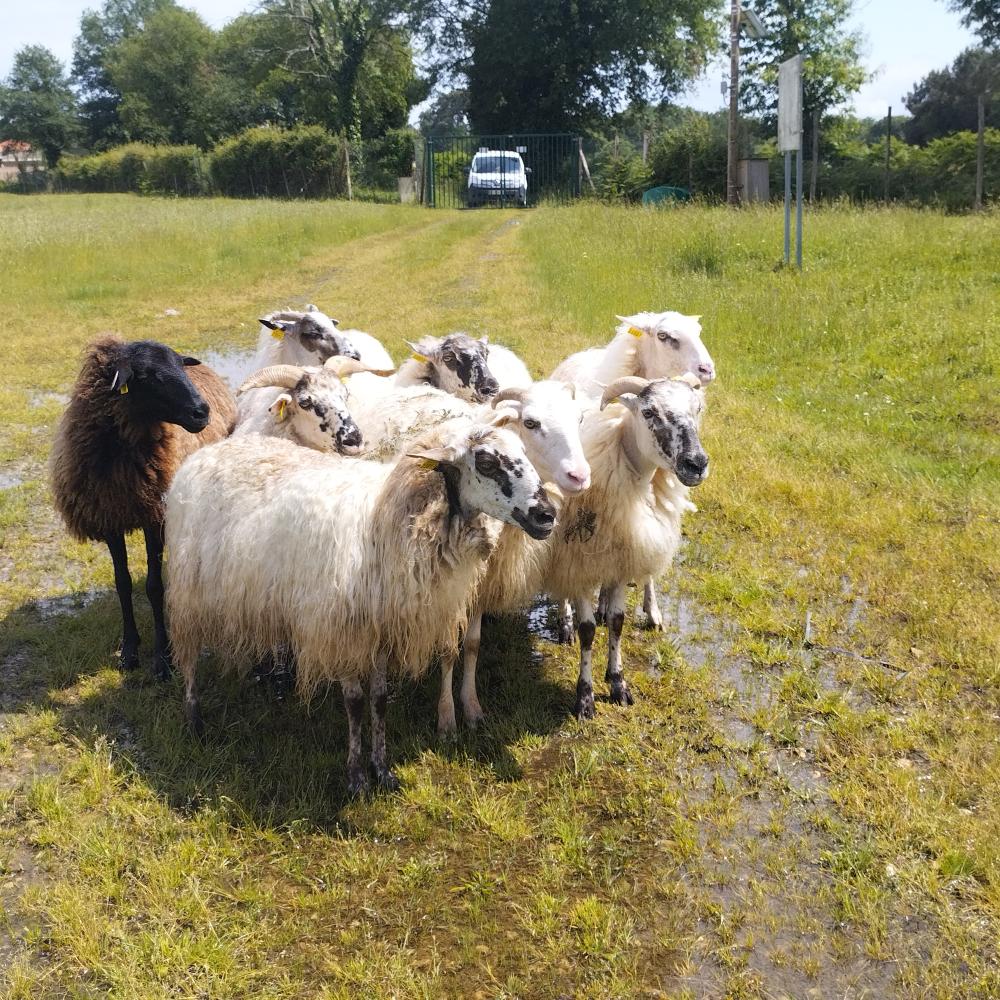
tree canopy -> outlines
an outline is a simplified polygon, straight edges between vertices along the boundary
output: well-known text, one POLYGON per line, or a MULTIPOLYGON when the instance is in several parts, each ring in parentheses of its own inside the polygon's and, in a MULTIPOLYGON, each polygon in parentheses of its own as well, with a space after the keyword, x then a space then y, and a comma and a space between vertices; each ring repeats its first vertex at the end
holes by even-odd
MULTIPOLYGON (((970 48, 959 55, 950 67, 932 72, 919 82, 905 98, 905 103, 912 116, 906 124, 904 133, 908 142, 924 145, 932 140, 959 131, 977 129, 978 97, 980 93, 1000 91, 1000 51, 990 51, 983 48, 970 48)), ((1000 93, 997 98, 986 104, 986 126, 1000 128, 1000 93)))
POLYGON ((984 46, 990 47, 1000 45, 1000 3, 996 0, 949 0, 949 5, 952 10, 962 13, 962 22, 978 34, 984 46))
POLYGON ((0 129, 4 138, 24 141, 41 150, 50 167, 56 163, 62 151, 75 139, 78 129, 74 95, 63 65, 49 49, 38 45, 28 45, 15 54, 12 70, 0 89, 0 129))
POLYGON ((482 131, 542 131, 591 126, 630 99, 658 99, 676 93, 702 69, 720 34, 720 5, 712 0, 587 0, 581 3, 548 0, 416 0, 410 16, 421 32, 433 65, 447 79, 467 79, 470 117, 475 128, 482 131))
POLYGON ((861 35, 846 28, 852 12, 852 0, 755 0, 754 10, 764 23, 766 31, 761 39, 744 38, 741 44, 740 100, 744 110, 759 116, 769 130, 774 128, 777 116, 777 83, 779 63, 798 54, 803 54, 803 111, 808 118, 815 112, 825 115, 848 100, 865 83, 866 75, 861 63, 861 35))

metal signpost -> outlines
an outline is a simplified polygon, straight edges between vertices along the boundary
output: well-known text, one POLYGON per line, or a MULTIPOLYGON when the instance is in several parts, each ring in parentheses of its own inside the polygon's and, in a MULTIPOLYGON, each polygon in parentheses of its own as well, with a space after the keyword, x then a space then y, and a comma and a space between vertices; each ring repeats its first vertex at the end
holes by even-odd
POLYGON ((796 264, 800 270, 802 266, 802 143, 803 139, 802 120, 802 56, 798 55, 781 63, 779 67, 778 132, 778 148, 784 155, 785 226, 784 235, 784 260, 786 265, 790 263, 791 168, 791 153, 795 152, 796 164, 796 264))

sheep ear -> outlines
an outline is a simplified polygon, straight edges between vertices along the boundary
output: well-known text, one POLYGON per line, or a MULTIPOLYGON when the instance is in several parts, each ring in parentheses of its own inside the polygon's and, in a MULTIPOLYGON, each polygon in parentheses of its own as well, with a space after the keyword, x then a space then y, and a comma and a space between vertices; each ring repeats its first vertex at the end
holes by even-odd
POLYGON ((308 303, 306 306, 306 312, 319 312, 318 307, 312 303, 308 303))
POLYGON ((606 406, 615 403, 621 404, 630 410, 634 410, 638 397, 635 393, 624 393, 606 401, 602 401, 600 405, 600 410, 604 410, 606 406))
POLYGON ((288 418, 288 407, 293 401, 292 397, 289 393, 285 392, 279 395, 269 408, 269 411, 279 423, 288 418))
POLYGON ((430 359, 423 348, 407 340, 403 340, 411 350, 413 359, 422 362, 428 362, 430 359))
POLYGON ((112 391, 116 390, 121 394, 126 394, 128 391, 128 381, 133 377, 133 369, 127 361, 121 361, 116 369, 110 385, 112 391))
POLYGON ((181 356, 181 360, 182 364, 186 367, 197 366, 203 364, 199 359, 189 356, 181 356))
POLYGON ((272 330, 282 329, 279 323, 264 317, 260 317, 259 320, 260 324, 268 329, 272 330))
POLYGON ((488 339, 488 335, 484 335, 480 338, 480 342, 484 344, 484 345, 488 345, 489 341, 488 339))
POLYGON ((505 405, 496 411, 489 421, 490 425, 496 427, 502 427, 519 420, 520 415, 518 410, 511 406, 505 405))
POLYGON ((454 456, 450 449, 443 447, 427 449, 406 452, 406 456, 420 460, 422 466, 426 468, 437 468, 440 464, 449 465, 454 463, 454 456))

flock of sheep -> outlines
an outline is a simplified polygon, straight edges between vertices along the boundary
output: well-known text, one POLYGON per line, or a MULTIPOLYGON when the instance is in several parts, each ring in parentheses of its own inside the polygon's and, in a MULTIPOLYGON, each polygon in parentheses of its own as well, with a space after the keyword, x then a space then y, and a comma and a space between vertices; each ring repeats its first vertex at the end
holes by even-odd
POLYGON ((438 731, 456 730, 451 673, 462 655, 461 704, 468 725, 483 719, 475 682, 482 615, 522 609, 540 593, 562 602, 560 637, 570 642, 574 611, 581 653, 575 713, 582 719, 594 716, 592 649, 598 617, 609 625, 607 679, 614 703, 632 703, 620 656, 627 584, 644 582, 644 607, 654 627, 661 623, 652 579, 668 567, 677 549, 689 488, 705 480, 709 462, 698 438, 704 386, 716 376, 697 318, 669 311, 623 317, 608 345, 571 356, 546 380, 536 381, 512 351, 460 333, 418 341, 399 368, 376 338, 338 324, 313 306, 271 314, 262 319, 256 371, 234 395, 211 369, 154 341, 125 342, 107 335, 90 344, 54 446, 51 465, 55 503, 74 537, 104 541, 111 552, 123 617, 122 664, 138 665, 139 637, 133 613, 125 535, 142 529, 148 557, 147 588, 155 623, 154 675, 165 678, 174 663, 184 678, 186 718, 202 734, 195 670, 202 649, 213 648, 240 671, 270 661, 293 671, 301 696, 339 680, 349 723, 347 787, 355 795, 369 786, 361 736, 367 684, 371 718, 370 772, 381 788, 399 787, 386 755, 385 718, 389 673, 422 674, 435 659, 443 666, 438 731))

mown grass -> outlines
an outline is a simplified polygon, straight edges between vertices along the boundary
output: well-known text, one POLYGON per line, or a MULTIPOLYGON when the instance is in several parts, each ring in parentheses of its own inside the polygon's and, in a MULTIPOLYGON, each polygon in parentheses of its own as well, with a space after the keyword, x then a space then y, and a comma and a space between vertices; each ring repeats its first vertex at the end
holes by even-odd
POLYGON ((72 197, 0 200, 0 298, 9 306, 0 471, 18 482, 0 491, 0 915, 0 987, 13 997, 862 996, 999 996, 1000 880, 997 386, 1000 237, 996 218, 839 209, 809 215, 804 274, 779 270, 780 217, 776 212, 638 211, 589 206, 524 213, 449 213, 390 207, 72 197), (656 307, 699 313, 720 371, 704 426, 713 471, 686 526, 690 541, 669 584, 667 634, 629 633, 626 660, 640 697, 629 712, 602 703, 592 725, 571 721, 575 655, 532 635, 518 618, 486 629, 485 730, 443 747, 434 738, 435 677, 398 691, 390 708, 391 750, 405 789, 397 796, 348 803, 342 784, 344 726, 337 696, 307 710, 258 688, 206 681, 209 746, 196 746, 183 728, 177 681, 161 687, 113 668, 118 619, 106 554, 66 541, 49 508, 41 469, 81 345, 98 329, 159 338, 190 351, 250 346, 257 310, 308 300, 380 336, 399 357, 403 339, 461 327, 519 348, 540 375, 571 350, 608 339, 615 314, 656 307))

